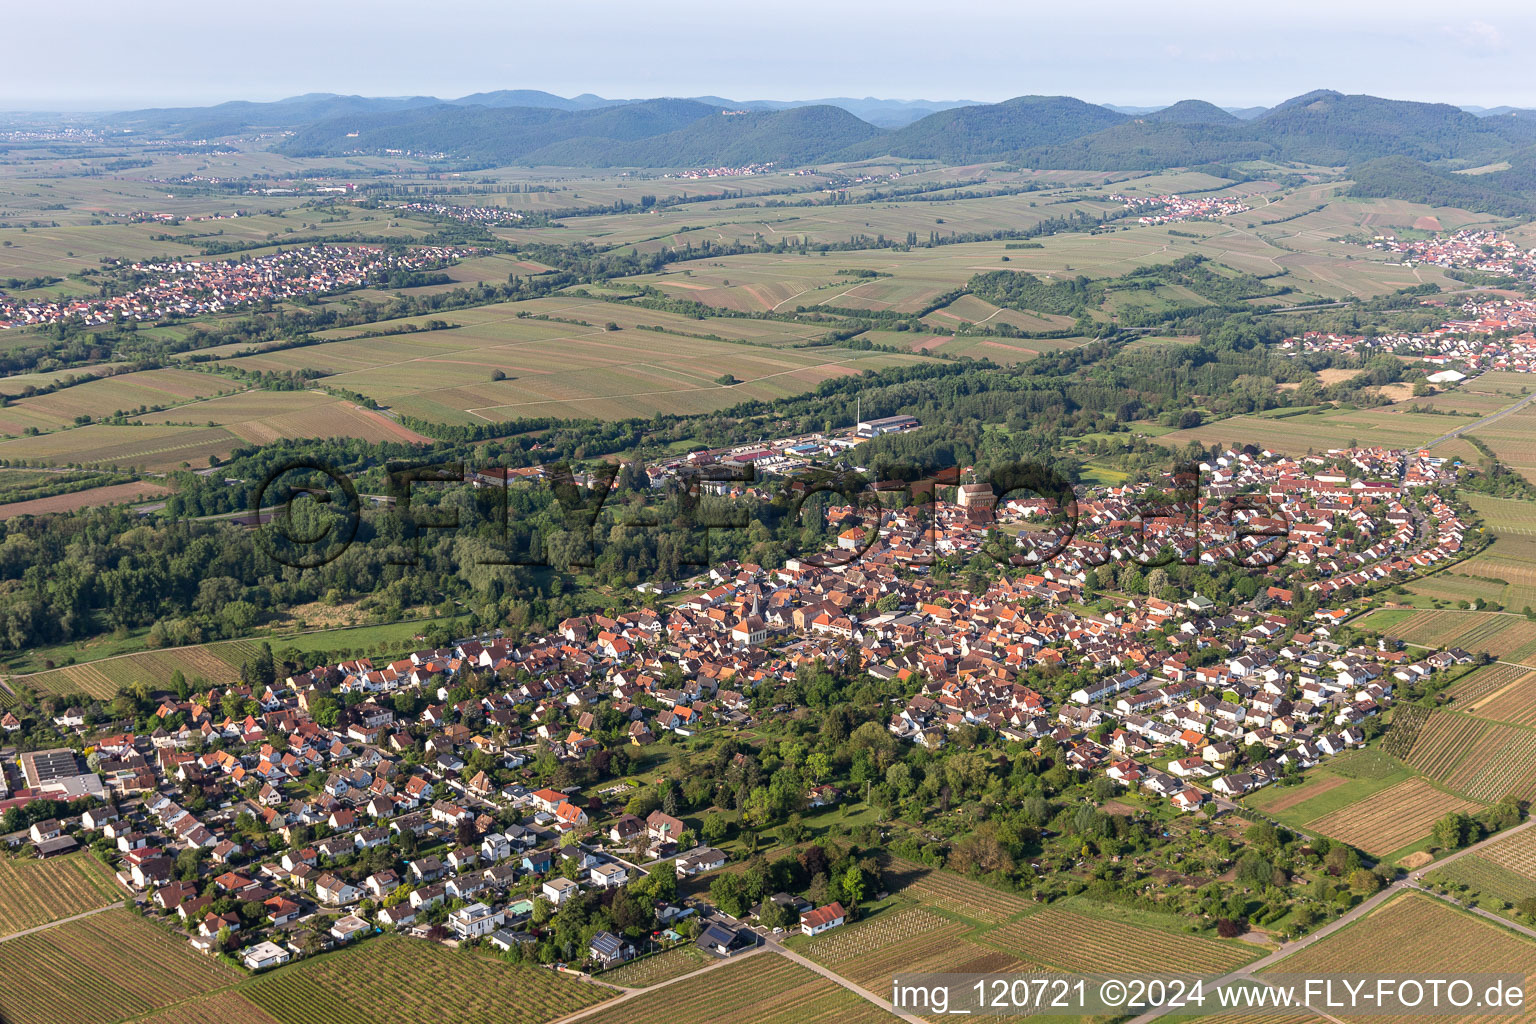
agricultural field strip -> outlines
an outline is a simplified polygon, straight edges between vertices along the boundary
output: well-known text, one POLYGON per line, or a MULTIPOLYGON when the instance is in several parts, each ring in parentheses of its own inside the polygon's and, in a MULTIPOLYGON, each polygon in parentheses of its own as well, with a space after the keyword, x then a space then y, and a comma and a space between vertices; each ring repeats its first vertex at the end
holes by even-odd
POLYGON ((62 1018, 78 1024, 104 1024, 164 1007, 185 998, 234 984, 241 976, 217 961, 197 954, 152 925, 116 909, 0 944, 0 975, 28 978, 28 985, 0 987, 0 1016, 10 1024, 54 1024, 62 1018), (88 979, 82 977, 81 964, 90 964, 93 968, 88 979))
MULTIPOLYGON (((1426 894, 1410 893, 1391 899, 1348 926, 1265 967, 1260 973, 1321 974, 1342 972, 1420 975, 1429 963, 1443 976, 1484 971, 1497 962, 1500 970, 1522 972, 1529 978, 1536 969, 1536 945, 1495 925, 1465 913, 1426 894)), ((1461 1022, 1531 1020, 1531 1012, 1517 1017, 1489 1015, 1461 1018, 1461 1022)), ((1420 1019, 1364 1017, 1364 1021, 1420 1019)))
POLYGON ((0 937, 8 936, 83 912, 120 903, 128 893, 118 885, 110 870, 86 852, 49 860, 32 860, 0 859, 0 891, 6 895, 0 903, 0 937))
POLYGON ((1381 856, 1403 847, 1428 834, 1437 820, 1447 814, 1478 809, 1478 805, 1443 792, 1416 777, 1369 796, 1307 823, 1307 827, 1355 846, 1374 856, 1381 856))
POLYGON ((452 1006, 456 1024, 539 1024, 614 996, 614 989, 582 984, 547 971, 511 965, 499 959, 467 951, 455 952, 424 942, 383 935, 348 950, 297 963, 257 977, 239 990, 245 997, 284 1024, 370 1024, 384 1018, 399 1024, 440 1024, 446 1006, 452 1006))
POLYGON ((784 956, 751 955, 745 960, 726 961, 714 968, 655 989, 644 991, 581 1015, 581 1020, 595 1024, 819 1024, 849 1021, 860 1023, 892 1020, 889 1014, 847 989, 784 956))

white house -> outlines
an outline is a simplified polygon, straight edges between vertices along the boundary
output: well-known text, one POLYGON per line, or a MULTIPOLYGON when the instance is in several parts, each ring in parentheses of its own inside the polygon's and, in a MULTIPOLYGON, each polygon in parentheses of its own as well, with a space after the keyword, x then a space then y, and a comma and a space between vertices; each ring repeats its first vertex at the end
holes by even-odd
POLYGON ((290 951, 270 941, 263 941, 241 951, 241 961, 246 968, 253 971, 262 970, 289 962, 293 958, 290 951))
POLYGON ((498 910, 493 910, 485 904, 477 902, 453 911, 448 918, 449 925, 461 940, 488 934, 504 923, 504 914, 498 910))
POLYGON ((815 935, 845 923, 846 913, 838 901, 809 911, 801 916, 800 922, 802 933, 806 935, 815 935))

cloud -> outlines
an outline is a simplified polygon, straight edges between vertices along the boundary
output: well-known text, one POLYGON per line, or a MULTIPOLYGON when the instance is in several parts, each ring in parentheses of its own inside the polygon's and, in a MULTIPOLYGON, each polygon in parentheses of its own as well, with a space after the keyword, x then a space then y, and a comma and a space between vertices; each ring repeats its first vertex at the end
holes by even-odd
POLYGON ((1481 20, 1473 20, 1462 25, 1444 26, 1442 31, 1456 40, 1465 48, 1475 53, 1502 53, 1508 48, 1503 32, 1496 26, 1481 20))

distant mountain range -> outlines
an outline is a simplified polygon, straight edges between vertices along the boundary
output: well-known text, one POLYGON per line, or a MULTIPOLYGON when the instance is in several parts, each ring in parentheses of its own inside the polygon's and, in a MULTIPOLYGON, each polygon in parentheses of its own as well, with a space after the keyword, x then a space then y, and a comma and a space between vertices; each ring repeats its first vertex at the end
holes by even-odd
MULTIPOLYGON (((108 124, 137 131, 174 132, 185 137, 205 137, 235 134, 249 130, 304 127, 329 118, 390 113, 441 106, 520 107, 580 111, 655 101, 608 99, 588 93, 568 98, 538 90, 500 90, 473 94, 450 100, 424 96, 373 98, 322 93, 307 94, 271 102, 234 101, 207 107, 156 108, 113 113, 104 118, 108 124)), ((742 101, 713 96, 690 98, 715 108, 772 111, 811 106, 836 106, 877 127, 892 128, 903 126, 937 111, 976 104, 968 100, 943 101, 866 98, 836 98, 800 101, 756 100, 742 101)))
POLYGON ((1536 196, 1536 111, 1507 107, 1468 110, 1446 104, 1400 101, 1319 89, 1270 108, 1223 108, 1195 98, 1154 109, 1097 105, 1067 96, 1022 96, 995 104, 916 100, 834 99, 818 102, 738 101, 712 96, 684 99, 612 100, 589 94, 568 98, 533 90, 504 90, 445 100, 421 96, 378 98, 313 93, 271 103, 230 102, 211 107, 144 110, 110 115, 107 123, 120 128, 201 138, 255 130, 281 130, 292 133, 276 147, 288 155, 318 157, 393 150, 446 156, 463 165, 666 166, 734 166, 769 162, 789 166, 890 156, 960 164, 1005 161, 1038 168, 1136 170, 1227 164, 1251 160, 1362 168, 1361 192, 1453 196, 1484 209, 1521 207, 1536 196), (1479 167, 1488 172, 1475 177, 1455 172, 1479 167))

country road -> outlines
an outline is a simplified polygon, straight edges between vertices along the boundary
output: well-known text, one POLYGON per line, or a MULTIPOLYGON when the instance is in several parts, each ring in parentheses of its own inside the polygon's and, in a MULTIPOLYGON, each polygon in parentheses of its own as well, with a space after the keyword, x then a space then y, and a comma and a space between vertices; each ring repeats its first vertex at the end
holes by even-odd
POLYGON ((1457 438, 1470 431, 1484 427, 1510 414, 1518 411, 1536 400, 1536 391, 1508 406, 1471 423, 1457 428, 1427 443, 1424 448, 1432 448, 1447 441, 1457 438))

